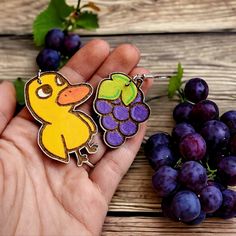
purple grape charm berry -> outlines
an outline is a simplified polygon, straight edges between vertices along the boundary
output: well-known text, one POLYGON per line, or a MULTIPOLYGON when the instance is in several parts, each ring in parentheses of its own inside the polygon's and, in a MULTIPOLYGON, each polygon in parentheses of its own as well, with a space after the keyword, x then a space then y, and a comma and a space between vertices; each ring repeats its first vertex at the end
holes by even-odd
POLYGON ((159 132, 151 136, 147 141, 144 147, 145 153, 150 164, 155 172, 152 178, 152 185, 158 196, 163 198, 161 205, 163 215, 175 221, 180 221, 189 225, 196 225, 202 223, 207 217, 216 216, 226 219, 236 217, 236 191, 227 188, 230 186, 236 186, 236 110, 232 110, 224 113, 219 120, 219 109, 216 103, 207 99, 209 88, 206 82, 202 79, 198 78, 194 78, 187 82, 184 89, 182 98, 186 98, 186 100, 176 105, 173 112, 173 117, 176 123, 170 135, 164 132, 159 132))

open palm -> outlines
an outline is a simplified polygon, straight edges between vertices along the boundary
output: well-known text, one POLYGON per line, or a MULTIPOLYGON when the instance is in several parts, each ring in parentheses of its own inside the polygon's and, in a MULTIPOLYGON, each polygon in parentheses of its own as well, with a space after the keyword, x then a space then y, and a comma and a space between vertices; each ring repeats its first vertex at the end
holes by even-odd
MULTIPOLYGON (((37 135, 39 124, 35 122, 26 109, 22 110, 17 116, 13 117, 15 109, 15 91, 10 82, 3 82, 0 86, 0 203, 0 235, 99 235, 108 209, 108 205, 121 179, 130 166, 141 144, 145 130, 145 125, 141 126, 137 136, 129 140, 122 146, 114 151, 103 145, 101 134, 96 135, 94 141, 99 147, 97 154, 90 155, 90 160, 96 167, 92 169, 87 166, 77 167, 75 162, 71 159, 70 163, 66 165, 52 160, 43 154, 37 144, 37 135)), ((111 52, 107 43, 101 40, 92 40, 76 53, 70 61, 60 71, 72 84, 87 81, 95 88, 101 79, 107 77, 109 73, 116 71, 127 73, 131 75, 147 73, 145 69, 136 67, 139 60, 139 51, 134 47, 127 44, 121 45, 111 52)), ((92 98, 79 108, 90 114, 92 107, 92 98)), ((146 92, 152 82, 143 83, 142 89, 146 92)))

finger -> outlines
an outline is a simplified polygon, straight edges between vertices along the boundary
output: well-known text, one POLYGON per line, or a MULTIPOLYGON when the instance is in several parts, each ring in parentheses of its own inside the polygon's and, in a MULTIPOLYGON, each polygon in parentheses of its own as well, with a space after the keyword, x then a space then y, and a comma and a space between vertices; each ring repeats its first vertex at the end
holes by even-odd
MULTIPOLYGON (((128 74, 135 68, 138 63, 140 59, 140 53, 138 49, 134 46, 130 44, 123 44, 114 49, 114 50, 104 62, 103 64, 90 80, 87 82, 91 84, 93 88, 96 88, 100 81, 108 77, 110 73, 117 72, 122 72, 128 74)), ((87 103, 82 106, 81 107, 85 109, 83 110, 90 111, 92 110, 92 105, 94 98, 95 93, 92 100, 91 98, 87 103)))
MULTIPOLYGON (((136 136, 132 138, 127 140, 125 144, 124 144, 118 149, 107 152, 103 158, 97 163, 94 169, 91 173, 90 177, 99 187, 104 194, 104 195, 108 203, 110 201, 120 181, 129 168, 133 161, 139 149, 143 139, 145 132, 146 128, 146 124, 142 124, 136 136), (109 178, 106 177, 109 176, 109 178)), ((133 75, 146 73, 150 72, 142 68, 136 68, 129 74, 133 75)), ((148 80, 144 81, 143 86, 143 90, 146 94, 152 84, 152 80, 148 80)))
POLYGON ((96 164, 95 168, 91 171, 90 178, 99 188, 102 192, 108 204, 109 203, 120 181, 128 170, 134 159, 141 145, 146 128, 145 124, 142 124, 139 131, 139 134, 134 137, 130 139, 118 149, 107 152, 103 158, 96 164))
POLYGON ((89 81, 90 84, 94 87, 96 87, 101 80, 102 79, 107 78, 110 73, 115 72, 119 72, 130 73, 133 68, 137 65, 140 59, 140 53, 138 49, 133 45, 129 44, 122 44, 116 48, 104 62, 103 64, 95 74, 89 81))
POLYGON ((110 47, 108 43, 106 41, 98 39, 96 39, 89 42, 76 53, 67 63, 60 71, 71 83, 75 83, 87 81, 97 70, 108 56, 110 51, 110 47))
MULTIPOLYGON (((120 72, 123 72, 128 74, 133 71, 134 74, 136 72, 132 69, 138 64, 140 58, 140 54, 137 48, 131 45, 127 44, 124 44, 117 47, 106 60, 99 70, 97 72, 88 82, 94 86, 92 87, 96 87, 99 82, 106 77, 111 73, 114 72, 115 68, 120 72)), ((94 142, 99 146, 98 152, 92 155, 91 156, 91 161, 94 165, 95 164, 99 161, 104 154, 106 152, 107 148, 103 141, 102 135, 100 134, 94 138, 94 142)), ((93 104, 94 96, 92 100, 91 98, 87 103, 80 107, 85 111, 88 112, 91 112, 93 104)), ((146 74, 146 70, 142 69, 144 70, 138 70, 137 72, 141 71, 145 71, 146 74)))
MULTIPOLYGON (((100 132, 94 139, 94 141, 97 145, 98 143, 99 148, 97 153, 91 156, 91 161, 94 165, 95 164, 99 161, 106 151, 107 150, 107 146, 104 144, 103 137, 103 136, 100 132)), ((144 68, 140 68, 136 67, 131 71, 129 75, 132 77, 138 74, 146 74, 150 72, 144 68)), ((147 89, 151 86, 152 82, 152 80, 147 80, 143 82, 142 86, 142 90, 145 92, 147 92, 147 89)))
POLYGON ((7 81, 3 81, 0 85, 0 135, 6 127, 9 121, 10 121, 14 114, 16 105, 16 98, 15 89, 12 83, 7 81))
MULTIPOLYGON (((107 57, 109 55, 109 51, 110 49, 109 45, 106 41, 97 39, 89 42, 77 52, 59 72, 61 73, 72 83, 84 82, 90 78, 97 70, 107 57)), ((27 108, 23 108, 21 112, 19 112, 18 116, 23 118, 29 120, 33 121, 34 120, 31 115, 28 111, 27 108)))
MULTIPOLYGON (((147 94, 147 93, 149 89, 152 85, 153 83, 153 79, 144 79, 144 80, 141 86, 141 90, 145 93, 143 94, 147 94)), ((136 67, 130 74, 131 77, 134 77, 136 75, 146 74, 150 73, 150 71, 144 68, 140 67, 136 67)))

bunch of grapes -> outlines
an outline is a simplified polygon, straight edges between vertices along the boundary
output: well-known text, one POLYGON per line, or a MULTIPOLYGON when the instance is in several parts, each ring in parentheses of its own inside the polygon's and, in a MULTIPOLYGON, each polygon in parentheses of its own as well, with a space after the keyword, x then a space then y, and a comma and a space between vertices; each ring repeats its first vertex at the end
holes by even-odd
POLYGON ((197 78, 193 78, 186 83, 184 91, 185 101, 179 104, 174 108, 173 117, 176 123, 171 135, 163 132, 159 132, 150 137, 145 146, 145 151, 151 165, 155 171, 152 180, 153 186, 159 196, 162 197, 162 210, 164 215, 174 220, 183 222, 189 224, 199 224, 208 216, 218 216, 226 219, 236 216, 236 192, 228 188, 228 186, 236 186, 236 111, 228 111, 219 118, 219 110, 217 104, 210 100, 207 100, 208 92, 208 85, 203 79, 197 78))
POLYGON ((126 107, 121 98, 115 100, 111 100, 99 99, 95 101, 95 105, 94 107, 97 112, 100 116, 100 124, 104 131, 104 141, 109 147, 116 148, 123 144, 127 138, 134 136, 138 132, 139 124, 147 120, 149 116, 150 112, 149 107, 145 104, 144 100, 144 96, 141 90, 139 89, 136 97, 132 103, 126 107))
POLYGON ((57 70, 60 65, 61 60, 63 59, 67 60, 68 59, 80 48, 81 44, 81 40, 79 35, 77 34, 72 33, 70 34, 66 33, 59 29, 53 29, 47 32, 45 39, 45 48, 40 51, 36 59, 36 61, 39 67, 42 71, 50 71, 57 70))

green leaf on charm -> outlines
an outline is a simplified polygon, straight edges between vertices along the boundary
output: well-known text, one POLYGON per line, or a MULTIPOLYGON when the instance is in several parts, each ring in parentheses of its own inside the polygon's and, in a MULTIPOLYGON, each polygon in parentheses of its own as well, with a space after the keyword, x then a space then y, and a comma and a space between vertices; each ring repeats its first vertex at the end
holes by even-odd
POLYGON ((14 81, 13 82, 16 92, 16 95, 17 103, 21 105, 24 105, 25 103, 24 94, 24 90, 25 82, 20 78, 18 78, 14 81))
POLYGON ((124 86, 129 84, 131 80, 132 79, 128 76, 124 74, 120 73, 115 73, 111 74, 111 79, 117 83, 120 84, 120 85, 121 90, 124 86))
POLYGON ((168 97, 171 98, 175 95, 176 91, 179 91, 182 84, 181 80, 182 80, 184 70, 181 64, 181 63, 178 64, 177 73, 175 75, 171 76, 170 80, 169 78, 168 91, 168 97))
POLYGON ((137 95, 138 91, 137 87, 136 86, 133 82, 129 82, 131 83, 129 85, 124 87, 122 90, 121 98, 124 104, 127 106, 132 102, 133 102, 137 95))
POLYGON ((128 75, 126 75, 122 73, 115 73, 111 74, 110 79, 104 80, 100 85, 98 94, 98 98, 101 99, 114 100, 120 97, 120 94, 123 102, 126 106, 128 105, 136 98, 137 94, 137 88, 135 84, 128 75))
POLYGON ((99 26, 98 22, 98 18, 97 14, 94 13, 89 11, 82 11, 84 12, 80 12, 78 17, 75 22, 76 28, 81 28, 89 30, 93 30, 98 28, 99 26))
POLYGON ((111 80, 103 80, 99 87, 98 97, 99 99, 114 100, 120 97, 121 92, 121 88, 120 88, 119 84, 118 84, 111 80))
POLYGON ((57 28, 63 29, 66 19, 71 13, 74 9, 74 7, 66 4, 65 0, 51 0, 49 4, 47 9, 43 11, 38 15, 34 21, 33 26, 33 31, 34 41, 36 46, 41 46, 44 44, 44 40, 47 33, 50 29, 57 28))

